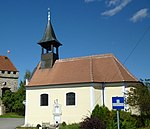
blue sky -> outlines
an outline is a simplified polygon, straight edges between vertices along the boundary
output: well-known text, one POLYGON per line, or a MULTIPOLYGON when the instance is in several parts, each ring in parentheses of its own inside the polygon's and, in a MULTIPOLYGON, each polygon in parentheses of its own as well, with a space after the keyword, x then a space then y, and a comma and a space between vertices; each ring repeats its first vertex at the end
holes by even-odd
POLYGON ((20 79, 23 79, 26 70, 32 71, 36 66, 40 60, 41 54, 41 49, 37 42, 42 39, 45 29, 47 22, 47 9, 50 8, 51 10, 51 21, 56 35, 58 40, 64 45, 59 48, 61 59, 73 57, 87 56, 91 55, 100 54, 113 53, 125 66, 135 77, 140 78, 150 78, 150 28, 150 0, 1 0, 0 7, 0 55, 5 55, 9 56, 9 57, 20 72, 20 79), (10 50, 10 54, 8 55, 6 50, 10 50))

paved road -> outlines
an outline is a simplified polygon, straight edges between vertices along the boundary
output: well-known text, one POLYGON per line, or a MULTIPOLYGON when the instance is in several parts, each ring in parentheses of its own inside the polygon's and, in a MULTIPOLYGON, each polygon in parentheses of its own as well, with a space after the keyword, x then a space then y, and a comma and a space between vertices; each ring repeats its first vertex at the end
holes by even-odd
POLYGON ((0 129, 14 129, 18 126, 20 126, 24 124, 24 118, 0 118, 0 129))

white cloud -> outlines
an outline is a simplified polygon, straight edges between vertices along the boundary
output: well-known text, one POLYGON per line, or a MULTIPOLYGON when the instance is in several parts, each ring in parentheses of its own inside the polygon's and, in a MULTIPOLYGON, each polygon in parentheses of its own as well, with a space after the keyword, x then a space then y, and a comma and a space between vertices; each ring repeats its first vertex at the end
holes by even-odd
POLYGON ((103 1, 101 0, 84 0, 85 3, 90 3, 98 1, 97 2, 103 1))
POLYGON ((84 0, 84 2, 89 3, 90 2, 94 2, 96 0, 84 0))
POLYGON ((115 7, 113 9, 107 10, 101 13, 101 15, 108 16, 112 16, 118 13, 119 12, 133 0, 110 0, 108 4, 108 6, 112 6, 113 5, 114 6, 115 4, 115 7))
POLYGON ((134 23, 138 21, 140 21, 145 18, 148 17, 148 10, 149 9, 145 8, 143 9, 142 9, 135 13, 130 19, 130 21, 134 22, 134 23))
POLYGON ((120 1, 121 0, 110 0, 107 4, 107 2, 105 3, 109 6, 108 7, 117 5, 120 1))

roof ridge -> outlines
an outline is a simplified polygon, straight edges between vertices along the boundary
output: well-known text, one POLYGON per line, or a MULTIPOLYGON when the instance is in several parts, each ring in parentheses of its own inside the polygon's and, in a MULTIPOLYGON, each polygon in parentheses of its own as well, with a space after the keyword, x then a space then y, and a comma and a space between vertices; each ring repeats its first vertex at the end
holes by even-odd
POLYGON ((87 59, 94 58, 101 58, 114 57, 114 55, 112 53, 108 54, 110 53, 106 54, 100 54, 87 56, 76 57, 70 58, 60 59, 56 61, 61 62, 72 61, 77 60, 87 59))
MULTIPOLYGON (((116 61, 119 62, 119 60, 118 60, 114 57, 113 61, 115 64, 116 69, 120 72, 117 73, 119 73, 122 79, 122 81, 124 81, 124 77, 123 77, 121 72, 116 62, 116 61)), ((113 78, 112 79, 115 77, 117 72, 113 75, 113 78)))
POLYGON ((90 76, 91 82, 94 82, 93 69, 93 58, 91 56, 90 61, 90 76))
MULTIPOLYGON (((128 74, 133 78, 138 81, 138 79, 130 73, 128 69, 116 58, 115 59, 121 66, 127 73, 128 74)), ((121 72, 119 68, 118 68, 120 72, 121 72)), ((123 76, 123 80, 124 82, 124 78, 123 76)), ((121 73, 121 75, 122 75, 122 74, 121 73)))

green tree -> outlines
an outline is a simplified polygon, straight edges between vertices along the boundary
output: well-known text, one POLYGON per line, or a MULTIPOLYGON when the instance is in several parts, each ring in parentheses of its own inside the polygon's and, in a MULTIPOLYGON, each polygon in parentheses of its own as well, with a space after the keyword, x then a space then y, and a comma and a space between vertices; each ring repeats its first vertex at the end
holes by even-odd
POLYGON ((140 79, 140 80, 144 85, 148 87, 149 91, 150 89, 150 79, 140 79))
POLYGON ((12 95, 13 94, 10 90, 6 90, 4 96, 2 97, 2 101, 3 103, 6 107, 6 112, 12 112, 13 110, 12 111, 13 107, 13 103, 14 103, 12 95))
POLYGON ((143 115, 150 115, 150 91, 149 91, 147 86, 140 84, 137 85, 133 88, 131 88, 128 94, 127 101, 126 99, 127 104, 130 104, 128 105, 134 108, 138 108, 142 116, 143 115))
POLYGON ((30 80, 32 73, 28 70, 27 69, 24 77, 24 82, 27 80, 25 79, 30 80))
POLYGON ((24 101, 26 97, 25 98, 26 93, 25 86, 25 79, 29 79, 31 76, 31 72, 27 70, 24 77, 24 81, 21 81, 20 84, 19 88, 17 92, 14 92, 14 93, 9 90, 7 90, 2 98, 2 100, 5 106, 6 106, 7 112, 15 112, 19 114, 20 115, 24 115, 25 113, 25 105, 23 104, 23 100, 24 101))
POLYGON ((24 115, 25 107, 23 104, 23 100, 25 100, 25 89, 24 84, 21 80, 20 86, 17 92, 12 92, 9 90, 7 90, 2 98, 2 100, 6 108, 6 111, 9 112, 15 112, 19 114, 20 115, 24 115))
POLYGON ((130 107, 134 109, 134 108, 136 109, 137 108, 139 110, 140 114, 139 118, 140 123, 137 123, 142 126, 147 126, 145 127, 149 126, 150 128, 150 118, 149 120, 150 116, 150 91, 148 87, 149 86, 141 85, 143 84, 139 84, 137 85, 133 88, 131 88, 129 93, 128 94, 127 101, 126 99, 127 105, 128 103, 130 107))
POLYGON ((21 80, 20 86, 17 92, 13 94, 15 95, 13 96, 14 98, 13 110, 19 114, 20 115, 24 115, 25 113, 25 107, 23 103, 23 102, 25 99, 25 87, 23 82, 21 80))

